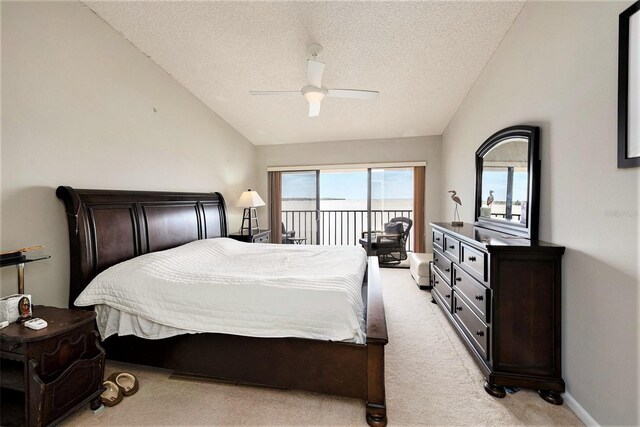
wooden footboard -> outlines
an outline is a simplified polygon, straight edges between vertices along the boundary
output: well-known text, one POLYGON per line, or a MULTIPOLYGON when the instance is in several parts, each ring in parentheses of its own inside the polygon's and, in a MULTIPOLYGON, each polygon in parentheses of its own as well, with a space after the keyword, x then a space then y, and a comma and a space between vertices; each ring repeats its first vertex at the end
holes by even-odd
POLYGON ((369 257, 367 278, 368 282, 367 321, 367 392, 366 403, 368 424, 372 426, 383 426, 387 424, 386 409, 384 363, 384 347, 388 341, 385 313, 382 292, 382 286, 377 257, 369 257))

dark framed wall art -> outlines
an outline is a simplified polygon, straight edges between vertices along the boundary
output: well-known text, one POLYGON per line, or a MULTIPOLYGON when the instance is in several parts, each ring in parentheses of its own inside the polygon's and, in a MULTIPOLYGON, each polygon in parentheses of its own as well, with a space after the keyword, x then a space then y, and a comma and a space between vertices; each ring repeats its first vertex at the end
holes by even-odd
POLYGON ((640 1, 637 1, 619 15, 619 56, 618 79, 618 168, 640 167, 640 11, 640 1))

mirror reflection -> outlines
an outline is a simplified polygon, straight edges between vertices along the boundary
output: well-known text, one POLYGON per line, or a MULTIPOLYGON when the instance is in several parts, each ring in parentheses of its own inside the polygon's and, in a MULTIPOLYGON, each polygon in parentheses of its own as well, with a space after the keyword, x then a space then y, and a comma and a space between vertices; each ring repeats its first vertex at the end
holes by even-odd
POLYGON ((527 225, 529 152, 528 139, 513 137, 500 142, 487 152, 482 158, 482 172, 480 217, 505 220, 514 223, 527 225))

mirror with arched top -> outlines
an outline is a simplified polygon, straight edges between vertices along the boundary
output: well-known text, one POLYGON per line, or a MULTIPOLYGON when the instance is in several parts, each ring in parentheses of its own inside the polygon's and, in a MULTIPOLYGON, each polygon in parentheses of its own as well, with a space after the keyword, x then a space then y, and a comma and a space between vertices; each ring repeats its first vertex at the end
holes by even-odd
POLYGON ((486 140, 476 152, 476 192, 475 215, 476 225, 497 231, 505 232, 517 236, 537 240, 538 236, 539 194, 539 173, 540 169, 539 152, 539 127, 521 125, 507 128, 496 133, 486 140))

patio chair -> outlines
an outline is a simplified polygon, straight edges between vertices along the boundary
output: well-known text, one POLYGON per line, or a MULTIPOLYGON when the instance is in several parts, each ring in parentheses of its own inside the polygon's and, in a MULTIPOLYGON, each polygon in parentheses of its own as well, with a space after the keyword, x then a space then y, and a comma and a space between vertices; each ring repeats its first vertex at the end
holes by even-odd
POLYGON ((287 231, 283 222, 281 222, 281 243, 284 244, 291 244, 295 243, 289 238, 295 238, 295 230, 287 231))
POLYGON ((371 252, 367 255, 374 256, 378 256, 379 264, 398 264, 407 258, 406 247, 406 243, 412 224, 412 220, 405 217, 395 217, 384 225, 384 231, 363 232, 359 242, 366 250, 371 237, 371 252))

